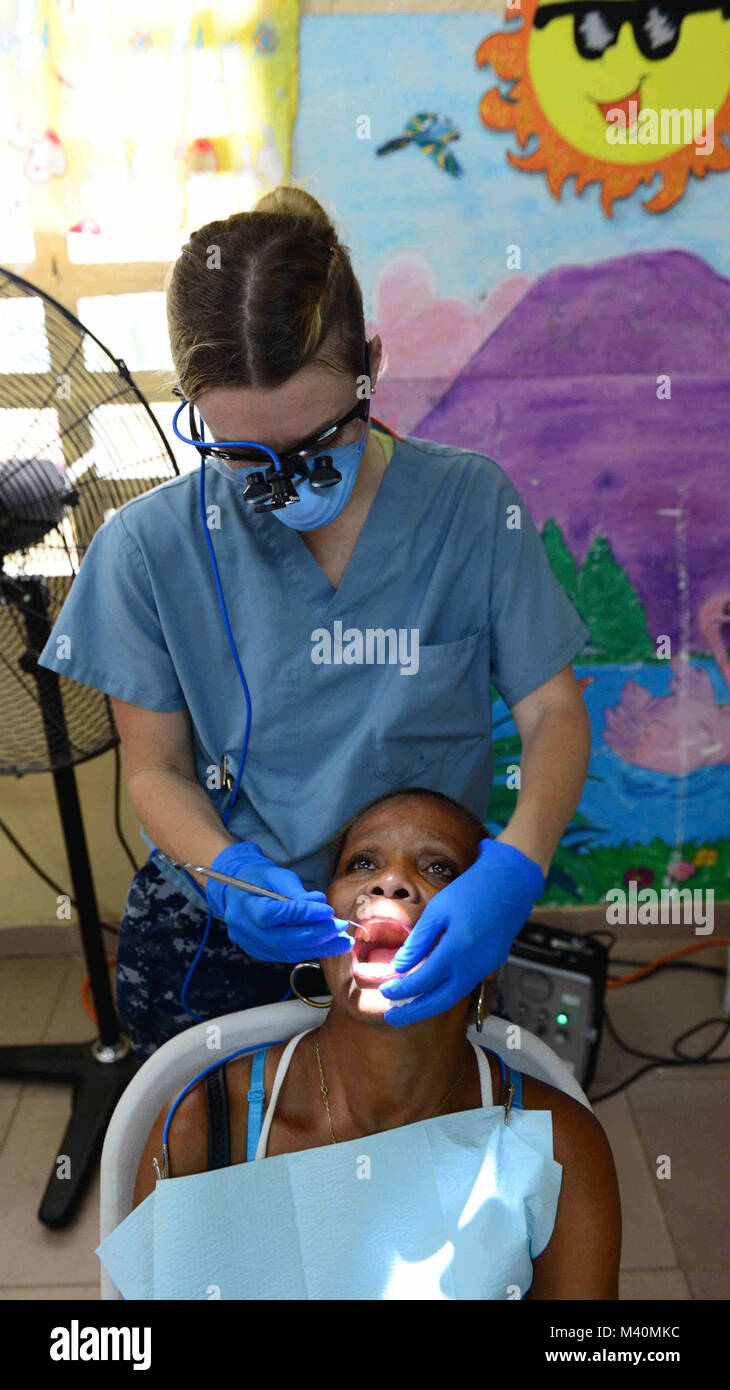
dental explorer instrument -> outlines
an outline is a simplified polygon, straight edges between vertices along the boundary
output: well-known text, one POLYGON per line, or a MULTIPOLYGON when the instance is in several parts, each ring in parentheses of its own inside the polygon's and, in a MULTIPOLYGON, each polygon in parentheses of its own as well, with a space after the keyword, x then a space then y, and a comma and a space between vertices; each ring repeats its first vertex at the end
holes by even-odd
MULTIPOLYGON (((168 860, 173 866, 193 871, 212 878, 220 882, 243 889, 251 893, 283 901, 293 901, 292 898, 250 883, 241 879, 198 865, 185 862, 168 860)), ((347 925, 358 927, 364 924, 345 919, 347 925)))

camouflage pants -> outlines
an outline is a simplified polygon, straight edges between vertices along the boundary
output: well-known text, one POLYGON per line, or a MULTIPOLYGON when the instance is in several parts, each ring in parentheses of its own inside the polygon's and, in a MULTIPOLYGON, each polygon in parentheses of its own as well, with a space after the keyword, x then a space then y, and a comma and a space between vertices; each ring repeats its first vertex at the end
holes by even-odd
MULTIPOLYGON (((179 1002, 184 982, 204 935, 208 912, 202 900, 199 908, 161 874, 153 861, 148 861, 134 874, 119 931, 116 966, 116 1003, 120 1021, 140 1062, 144 1061, 164 1042, 197 1022, 179 1002)), ((263 962, 250 956, 230 940, 225 923, 213 916, 207 943, 193 973, 186 994, 186 1006, 203 1020, 285 999, 289 991, 291 964, 263 962)))

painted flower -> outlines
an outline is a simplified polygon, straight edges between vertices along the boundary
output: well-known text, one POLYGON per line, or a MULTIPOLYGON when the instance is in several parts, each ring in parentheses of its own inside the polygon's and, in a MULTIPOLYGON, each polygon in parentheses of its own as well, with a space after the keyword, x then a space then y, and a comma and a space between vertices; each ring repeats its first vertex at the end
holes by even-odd
POLYGON ((693 860, 694 864, 698 867, 705 866, 712 866, 717 862, 718 854, 716 850, 709 848, 702 848, 697 850, 693 860))
POLYGON ((632 881, 636 883, 638 888, 649 887, 654 881, 654 873, 648 866, 640 866, 631 868, 626 870, 623 876, 624 884, 628 887, 632 881))
POLYGON ((255 32, 253 38, 253 42, 256 49, 260 54, 268 54, 274 52, 278 46, 278 35, 276 29, 272 26, 261 23, 255 32))
POLYGON ((694 875, 696 871, 695 864, 689 861, 679 860, 673 860, 667 866, 667 874, 671 877, 677 880, 682 881, 687 879, 694 875))

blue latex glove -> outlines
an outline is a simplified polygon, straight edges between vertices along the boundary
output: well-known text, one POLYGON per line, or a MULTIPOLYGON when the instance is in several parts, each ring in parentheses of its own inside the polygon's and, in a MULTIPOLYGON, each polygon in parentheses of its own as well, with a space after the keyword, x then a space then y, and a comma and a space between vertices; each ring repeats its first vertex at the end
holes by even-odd
POLYGON ((352 940, 326 900, 325 894, 319 890, 307 891, 294 871, 281 868, 265 856, 257 844, 245 841, 225 847, 214 859, 211 868, 285 895, 294 901, 280 901, 252 894, 209 878, 206 884, 207 901, 214 914, 225 921, 230 939, 256 959, 271 962, 302 962, 351 951, 352 940))
POLYGON ((523 926, 535 901, 542 895, 546 881, 540 866, 512 845, 490 838, 480 842, 476 861, 430 900, 415 926, 393 960, 393 968, 400 972, 413 969, 428 953, 443 932, 443 936, 425 962, 405 980, 391 980, 379 987, 384 999, 413 1001, 387 1010, 384 1017, 393 1026, 403 1026, 446 1011, 470 993, 478 983, 505 963, 516 935, 523 926))

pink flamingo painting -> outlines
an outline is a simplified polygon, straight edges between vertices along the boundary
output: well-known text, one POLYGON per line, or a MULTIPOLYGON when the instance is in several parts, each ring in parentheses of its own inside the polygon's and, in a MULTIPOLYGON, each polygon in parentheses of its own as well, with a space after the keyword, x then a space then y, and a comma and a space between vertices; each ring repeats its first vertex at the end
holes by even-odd
MULTIPOLYGON (((718 705, 708 672, 691 668, 687 660, 675 657, 671 661, 670 695, 656 697, 631 679, 627 680, 616 708, 603 707, 607 726, 602 737, 615 754, 631 764, 655 771, 683 774, 698 768, 730 762, 730 703, 718 705)), ((703 604, 698 615, 699 627, 726 684, 730 687, 730 663, 722 630, 730 621, 730 591, 712 597, 703 604)))

